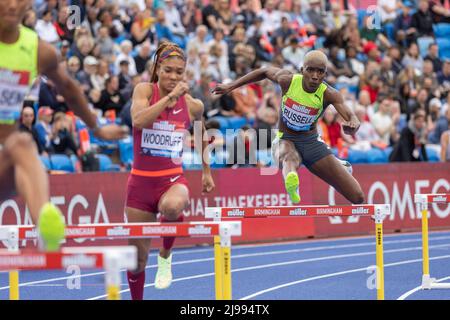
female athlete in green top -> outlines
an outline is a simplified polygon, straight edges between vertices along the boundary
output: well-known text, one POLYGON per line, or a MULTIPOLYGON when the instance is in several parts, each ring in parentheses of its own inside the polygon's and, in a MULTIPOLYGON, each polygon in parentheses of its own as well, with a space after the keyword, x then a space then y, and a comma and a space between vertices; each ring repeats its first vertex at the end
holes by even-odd
POLYGON ((289 71, 273 67, 257 69, 238 79, 228 84, 220 84, 212 92, 216 94, 226 94, 239 87, 249 83, 260 81, 267 78, 280 85, 283 97, 281 107, 278 134, 273 144, 274 159, 281 165, 286 189, 293 203, 301 202, 298 192, 299 181, 296 169, 303 163, 313 173, 332 186, 352 203, 356 204, 364 202, 364 194, 358 182, 332 153, 318 135, 316 125, 319 118, 331 103, 344 120, 343 125, 345 134, 354 134, 358 129, 360 124, 355 114, 346 106, 340 93, 323 82, 326 74, 327 56, 320 51, 314 50, 307 53, 299 75, 289 71))
POLYGON ((43 74, 54 82, 58 91, 65 99, 67 103, 94 133, 98 137, 103 139, 112 140, 123 138, 128 130, 116 125, 98 127, 96 117, 88 108, 87 101, 79 87, 67 74, 59 63, 59 59, 56 49, 46 42, 39 40, 35 32, 20 25, 25 13, 32 5, 32 0, 0 0, 0 200, 6 199, 17 191, 24 199, 29 208, 32 220, 37 224, 44 246, 48 250, 58 250, 60 241, 64 236, 64 223, 61 214, 58 209, 49 202, 49 188, 47 175, 39 159, 36 147, 31 136, 27 133, 19 133, 17 120, 21 110, 24 98, 30 90, 32 84, 38 74, 43 74))

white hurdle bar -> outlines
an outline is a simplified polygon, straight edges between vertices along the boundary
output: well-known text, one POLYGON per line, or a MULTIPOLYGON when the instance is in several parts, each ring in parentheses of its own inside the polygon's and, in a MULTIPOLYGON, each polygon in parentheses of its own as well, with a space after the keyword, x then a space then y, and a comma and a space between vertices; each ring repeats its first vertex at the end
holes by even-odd
MULTIPOLYGON (((65 239, 108 239, 112 240, 138 238, 157 238, 170 236, 177 237, 206 237, 211 236, 218 237, 224 250, 230 251, 231 245, 231 237, 241 235, 241 221, 207 222, 203 221, 199 222, 169 223, 124 223, 102 224, 84 224, 67 226, 65 232, 65 239)), ((38 239, 38 235, 34 225, 5 225, 0 227, 0 240, 6 244, 9 254, 17 254, 19 250, 19 244, 21 240, 34 240, 38 239)), ((227 279, 230 294, 226 297, 231 300, 231 282, 230 261, 231 257, 224 257, 225 262, 218 262, 225 267, 216 271, 219 277, 227 279)), ((19 279, 17 271, 10 271, 10 300, 19 300, 19 294, 18 285, 19 279)), ((74 248, 63 248, 63 250, 78 250, 75 246, 74 248)), ((215 266, 219 263, 215 261, 215 266)))
MULTIPOLYGON (((319 217, 342 216, 370 216, 375 220, 376 254, 376 260, 377 270, 376 274, 377 284, 377 300, 384 300, 384 272, 383 249, 383 220, 391 214, 390 204, 362 204, 360 205, 314 205, 259 207, 207 207, 205 210, 205 217, 217 221, 224 219, 256 218, 281 217, 319 217)), ((229 285, 219 277, 219 273, 216 272, 216 299, 225 299, 223 294, 227 292, 222 286, 229 285)), ((215 257, 229 256, 229 252, 221 250, 220 239, 215 238, 214 245, 215 257)), ((227 260, 224 258, 216 259, 216 270, 224 269, 220 262, 227 260)))
POLYGON ((430 278, 429 259, 429 244, 428 221, 428 205, 433 203, 438 204, 446 204, 450 203, 450 194, 415 194, 415 203, 420 205, 420 207, 422 218, 422 249, 423 265, 422 284, 422 288, 427 290, 432 289, 450 289, 450 283, 438 283, 435 278, 430 278))
MULTIPOLYGON (((111 246, 109 247, 77 247, 63 248, 57 252, 41 252, 34 250, 14 251, 4 250, 0 250, 0 270, 64 270, 71 266, 76 266, 80 268, 102 268, 106 271, 105 284, 105 288, 108 300, 120 300, 121 273, 121 269, 133 270, 137 268, 137 250, 135 246, 111 246)), ((11 283, 11 275, 10 278, 10 299, 15 300, 19 300, 18 279, 18 274, 16 279, 17 283, 11 283)))

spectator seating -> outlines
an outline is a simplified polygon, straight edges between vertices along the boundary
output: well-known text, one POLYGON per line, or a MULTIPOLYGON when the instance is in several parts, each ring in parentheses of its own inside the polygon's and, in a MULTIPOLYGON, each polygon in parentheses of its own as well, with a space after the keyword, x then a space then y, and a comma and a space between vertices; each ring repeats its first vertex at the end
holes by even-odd
POLYGON ((450 39, 448 38, 436 38, 436 42, 438 46, 439 50, 439 57, 442 59, 446 58, 450 58, 450 39))
POLYGON ((450 23, 436 23, 438 24, 433 24, 433 28, 435 37, 438 38, 448 38, 448 37, 450 34, 450 23))
POLYGON ((100 172, 101 171, 120 171, 120 166, 116 164, 113 164, 111 160, 107 155, 103 154, 96 154, 95 156, 99 161, 100 172))
POLYGON ((210 119, 212 120, 216 120, 220 125, 220 130, 224 135, 227 133, 226 130, 227 129, 237 130, 241 128, 245 125, 248 125, 253 126, 254 122, 254 120, 245 118, 246 117, 230 117, 220 116, 216 116, 210 119))
POLYGON ((363 163, 368 163, 368 161, 367 152, 358 150, 349 149, 348 152, 348 156, 347 160, 352 164, 363 163))
POLYGON ((257 161, 265 166, 269 166, 274 165, 274 161, 272 157, 271 150, 272 149, 267 149, 265 150, 258 150, 257 153, 257 161))
POLYGON ((392 152, 393 148, 394 147, 388 147, 383 150, 383 151, 385 155, 389 162, 389 157, 392 152))
POLYGON ((126 139, 120 140, 118 144, 119 148, 119 152, 120 158, 121 163, 125 165, 127 168, 131 168, 131 167, 133 160, 133 144, 132 137, 127 137, 126 139))
POLYGON ((417 42, 419 49, 420 56, 423 58, 428 54, 428 48, 430 44, 435 42, 435 39, 432 37, 419 37, 417 40, 417 42))
POLYGON ((440 160, 440 156, 436 149, 426 146, 426 151, 428 158, 428 162, 439 162, 440 160))
POLYGON ((374 164, 379 163, 387 163, 388 161, 388 159, 386 155, 383 150, 377 148, 373 148, 368 151, 367 152, 366 156, 367 156, 368 163, 374 164))

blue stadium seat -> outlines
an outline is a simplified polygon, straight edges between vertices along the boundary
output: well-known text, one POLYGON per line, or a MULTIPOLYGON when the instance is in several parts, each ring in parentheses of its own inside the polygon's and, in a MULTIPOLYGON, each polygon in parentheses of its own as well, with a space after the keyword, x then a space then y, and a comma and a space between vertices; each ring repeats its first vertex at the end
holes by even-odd
POLYGON ((75 170, 73 164, 71 160, 67 155, 59 154, 55 154, 50 156, 51 169, 54 170, 60 171, 75 172, 75 170))
POLYGON ((419 52, 421 57, 425 57, 427 54, 428 48, 430 44, 435 42, 435 39, 431 37, 420 37, 417 39, 417 43, 419 48, 419 52))
POLYGON ((324 47, 324 43, 326 39, 325 37, 317 37, 317 38, 314 44, 314 49, 320 49, 324 47))
POLYGON ((218 122, 220 126, 220 131, 224 134, 226 133, 226 129, 229 128, 229 122, 228 117, 218 116, 214 116, 216 117, 212 117, 211 120, 214 120, 218 122))
POLYGON ((133 142, 131 137, 127 138, 119 141, 119 154, 121 162, 128 167, 131 167, 133 160, 133 142))
POLYGON ((436 149, 432 148, 426 146, 426 152, 428 157, 428 161, 431 162, 439 162, 440 160, 440 156, 436 149))
POLYGON ((41 163, 43 164, 46 170, 51 170, 51 167, 49 158, 45 156, 40 156, 41 163))
POLYGON ((450 23, 436 23, 438 24, 433 24, 434 34, 436 38, 446 38, 450 37, 450 23))
POLYGON ((388 160, 386 161, 389 161, 389 157, 392 152, 393 148, 392 147, 388 147, 383 150, 383 151, 388 160))
POLYGON ((337 90, 339 91, 339 90, 343 88, 347 88, 350 86, 346 83, 335 83, 333 87, 337 90))
POLYGON ((450 58, 450 48, 446 48, 442 50, 440 48, 439 50, 439 56, 441 60, 450 58))
POLYGON ((354 86, 350 85, 349 87, 348 85, 348 89, 349 93, 354 94, 352 95, 358 96, 359 91, 359 87, 358 85, 354 86))
POLYGON ((377 148, 373 148, 367 152, 367 155, 368 163, 386 163, 388 162, 388 158, 384 152, 383 150, 377 148))
POLYGON ((77 132, 82 129, 87 128, 86 124, 80 119, 78 117, 75 122, 75 128, 77 132))
POLYGON ((229 120, 229 128, 236 130, 241 128, 245 125, 247 124, 247 118, 243 117, 230 117, 229 120))
POLYGON ((364 18, 367 14, 367 10, 365 9, 357 9, 358 26, 359 29, 362 29, 363 25, 363 20, 364 18))
POLYGON ((183 153, 182 158, 182 165, 183 169, 188 170, 198 170, 202 169, 202 164, 200 155, 197 153, 198 152, 185 150, 183 153))
POLYGON ((352 164, 362 163, 366 163, 368 162, 367 153, 366 151, 355 150, 349 149, 348 152, 348 156, 347 160, 352 164))
POLYGON ((267 166, 268 166, 272 165, 274 161, 273 160, 270 148, 266 150, 258 150, 257 153, 257 161, 267 166))
POLYGON ((439 50, 439 57, 442 59, 446 57, 450 57, 450 39, 448 38, 436 38, 436 42, 438 46, 439 50))
POLYGON ((113 164, 112 161, 107 155, 103 154, 96 154, 95 156, 99 161, 99 165, 100 171, 120 171, 120 166, 116 164, 113 164))
POLYGON ((212 152, 210 155, 210 167, 213 168, 222 168, 226 167, 227 163, 228 156, 228 152, 226 150, 224 151, 220 150, 222 151, 218 151, 213 154, 212 152))

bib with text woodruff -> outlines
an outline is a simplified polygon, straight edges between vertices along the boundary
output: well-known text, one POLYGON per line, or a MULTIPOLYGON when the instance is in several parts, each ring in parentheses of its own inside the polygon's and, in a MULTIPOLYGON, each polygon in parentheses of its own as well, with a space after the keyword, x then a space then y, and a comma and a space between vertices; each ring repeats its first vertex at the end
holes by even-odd
POLYGON ((141 148, 141 154, 150 156, 174 158, 180 158, 182 155, 183 147, 183 143, 186 131, 183 124, 184 123, 171 121, 155 121, 150 128, 142 129, 141 148))

